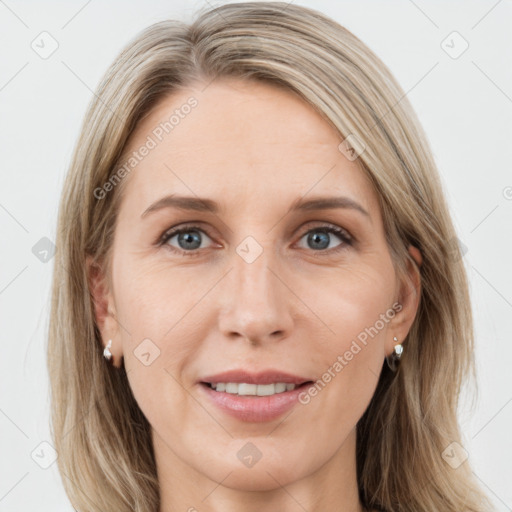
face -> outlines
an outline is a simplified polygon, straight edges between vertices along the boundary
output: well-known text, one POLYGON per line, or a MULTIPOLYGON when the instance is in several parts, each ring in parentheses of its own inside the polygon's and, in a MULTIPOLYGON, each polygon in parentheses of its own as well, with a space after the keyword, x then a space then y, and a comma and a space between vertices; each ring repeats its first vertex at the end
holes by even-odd
POLYGON ((393 351, 393 337, 404 340, 418 307, 409 284, 398 280, 389 254, 376 193, 360 168, 337 148, 343 140, 312 108, 291 93, 262 83, 224 80, 183 90, 162 100, 139 125, 126 153, 137 150, 151 138, 158 142, 128 175, 118 216, 112 255, 111 289, 102 296, 110 313, 101 318, 103 340, 113 339, 114 364, 123 360, 136 401, 151 424, 159 467, 178 467, 200 479, 225 480, 223 485, 251 490, 276 488, 307 477, 329 467, 342 468, 354 456, 355 428, 375 390, 385 356, 393 351), (159 141, 153 131, 193 96, 198 103, 159 141), (230 382, 228 392, 212 390, 205 381, 230 382), (279 392, 282 386, 269 383, 295 383, 296 389, 279 392), (339 203, 321 206, 317 199, 336 199, 339 203), (247 396, 242 393, 272 393, 268 396, 247 396), (200 208, 200 199, 208 199, 207 208, 200 208), (230 370, 242 373, 215 377, 230 370), (238 381, 255 386, 235 386, 238 381))

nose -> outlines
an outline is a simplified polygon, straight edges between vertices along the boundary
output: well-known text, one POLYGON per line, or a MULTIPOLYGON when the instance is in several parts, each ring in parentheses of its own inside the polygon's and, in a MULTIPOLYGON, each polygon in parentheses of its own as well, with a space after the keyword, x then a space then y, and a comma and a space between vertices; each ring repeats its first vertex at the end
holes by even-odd
POLYGON ((255 345, 286 338, 290 335, 293 323, 290 307, 293 294, 285 283, 284 277, 275 260, 269 261, 267 254, 271 251, 267 248, 256 260, 250 263, 245 260, 235 252, 233 259, 233 267, 226 277, 222 290, 223 296, 219 316, 219 328, 222 334, 230 339, 245 339, 255 345))

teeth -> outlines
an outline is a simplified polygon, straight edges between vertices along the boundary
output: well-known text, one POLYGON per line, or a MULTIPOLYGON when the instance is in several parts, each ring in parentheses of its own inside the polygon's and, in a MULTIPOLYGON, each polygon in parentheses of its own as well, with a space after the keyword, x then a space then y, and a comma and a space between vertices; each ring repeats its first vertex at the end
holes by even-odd
POLYGON ((295 384, 283 383, 262 384, 236 383, 221 383, 213 384, 212 382, 211 387, 218 392, 226 392, 232 394, 237 394, 243 396, 249 395, 250 396, 269 396, 291 390, 295 389, 295 384))

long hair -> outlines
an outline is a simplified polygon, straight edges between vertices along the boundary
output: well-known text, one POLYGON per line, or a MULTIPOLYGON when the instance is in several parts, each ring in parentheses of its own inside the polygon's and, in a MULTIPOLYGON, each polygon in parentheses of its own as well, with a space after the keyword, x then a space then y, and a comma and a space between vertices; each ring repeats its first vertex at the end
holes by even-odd
POLYGON ((125 48, 105 74, 87 110, 62 193, 58 221, 48 351, 48 365, 51 388, 51 427, 64 486, 73 506, 79 511, 158 512, 159 486, 149 424, 131 392, 125 369, 104 364, 100 334, 96 323, 86 267, 87 256, 109 270, 110 253, 124 179, 103 197, 97 191, 116 176, 128 139, 139 123, 163 97, 199 81, 205 84, 223 76, 260 81, 287 89, 309 103, 343 137, 364 144, 356 161, 377 191, 388 245, 397 274, 405 276, 411 243, 422 252, 420 305, 404 345, 406 349, 396 374, 384 365, 374 396, 357 426, 357 474, 360 498, 364 505, 390 512, 480 512, 490 509, 490 503, 477 484, 467 460, 456 467, 445 455, 464 452, 457 416, 461 386, 475 377, 473 324, 466 272, 436 166, 426 137, 405 94, 383 62, 347 29, 315 10, 281 2, 232 3, 199 13, 190 25, 176 21, 161 21, 143 30, 125 48))

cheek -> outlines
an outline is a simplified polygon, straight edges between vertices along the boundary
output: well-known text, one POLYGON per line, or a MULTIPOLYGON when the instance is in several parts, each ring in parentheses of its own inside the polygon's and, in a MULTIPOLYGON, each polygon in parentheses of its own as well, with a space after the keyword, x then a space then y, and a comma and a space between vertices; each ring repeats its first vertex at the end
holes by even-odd
POLYGON ((201 328, 201 321, 194 312, 194 305, 198 304, 207 286, 191 286, 190 273, 170 272, 167 267, 149 262, 138 262, 136 258, 119 258, 114 273, 114 282, 116 310, 123 347, 124 363, 135 398, 148 417, 165 410, 163 402, 172 403, 172 408, 179 408, 185 411, 186 401, 181 383, 183 376, 183 369, 191 364, 200 348, 201 333, 197 330, 201 328))
POLYGON ((317 395, 322 397, 317 403, 327 401, 332 408, 333 414, 330 419, 337 421, 345 415, 349 415, 345 424, 350 424, 363 413, 375 389, 385 357, 385 340, 389 323, 394 316, 392 289, 390 280, 370 269, 340 273, 336 281, 332 281, 328 288, 324 288, 324 293, 317 296, 318 310, 323 321, 329 328, 316 331, 325 333, 321 336, 315 336, 311 352, 315 365, 321 373, 314 391, 303 399, 313 401, 317 395))
POLYGON ((323 287, 317 287, 314 296, 310 294, 312 303, 317 305, 320 317, 330 329, 329 334, 331 339, 327 345, 334 346, 339 350, 348 349, 347 342, 359 337, 360 341, 364 342, 365 332, 369 339, 375 338, 385 330, 387 322, 378 321, 385 315, 393 303, 393 290, 390 271, 366 265, 339 270, 331 279, 327 279, 322 283, 323 287), (371 338, 367 331, 370 330, 373 334, 371 338), (372 327, 377 326, 377 333, 372 327))
POLYGON ((149 261, 141 261, 134 255, 124 258, 120 258, 115 273, 116 307, 119 319, 123 321, 128 331, 134 335, 147 337, 153 339, 157 343, 168 335, 170 330, 175 329, 190 308, 200 297, 200 290, 196 283, 190 281, 191 274, 180 270, 170 271, 169 266, 149 261))

